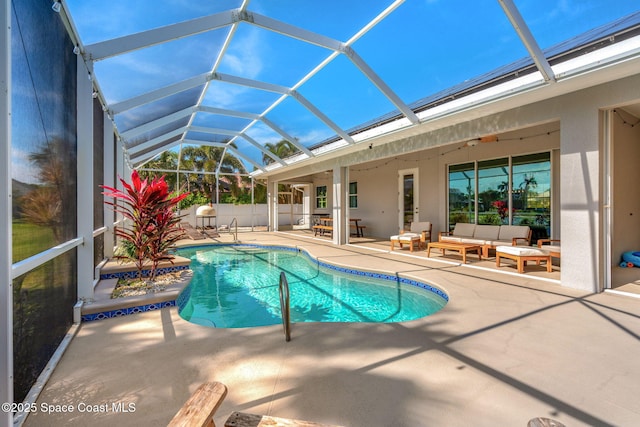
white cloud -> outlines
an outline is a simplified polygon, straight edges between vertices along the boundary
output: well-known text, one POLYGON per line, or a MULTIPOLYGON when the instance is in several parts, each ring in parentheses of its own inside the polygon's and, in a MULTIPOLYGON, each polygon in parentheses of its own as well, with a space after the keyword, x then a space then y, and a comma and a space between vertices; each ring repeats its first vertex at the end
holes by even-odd
POLYGON ((264 61, 263 56, 268 53, 269 47, 264 43, 262 35, 265 31, 242 23, 244 32, 237 31, 226 53, 221 65, 227 72, 248 78, 257 78, 263 70, 264 66, 264 61))

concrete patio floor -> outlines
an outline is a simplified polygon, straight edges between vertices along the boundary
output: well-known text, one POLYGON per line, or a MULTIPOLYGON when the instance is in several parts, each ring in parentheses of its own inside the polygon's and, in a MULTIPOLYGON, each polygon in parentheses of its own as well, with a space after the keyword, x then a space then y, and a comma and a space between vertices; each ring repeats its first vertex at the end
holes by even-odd
MULTIPOLYGON (((514 267, 490 268, 493 258, 482 269, 471 254, 469 266, 461 266, 457 255, 427 259, 421 252, 410 256, 408 250, 389 253, 388 242, 364 239, 356 244, 338 247, 298 231, 274 233, 240 233, 240 242, 296 245, 327 262, 394 273, 435 284, 447 292, 451 299, 444 309, 430 317, 399 324, 352 324, 306 323, 292 325, 292 341, 285 343, 281 325, 242 329, 215 329, 195 325, 180 319, 176 307, 83 324, 38 399, 38 405, 69 405, 75 412, 33 413, 26 419, 25 426, 137 426, 166 425, 198 386, 205 381, 221 381, 230 391, 214 419, 220 427, 233 410, 349 426, 526 426, 533 417, 549 417, 570 426, 640 426, 640 299, 610 293, 590 294, 560 287, 557 272, 547 273, 533 265, 524 275, 514 274, 514 267), (130 411, 114 411, 118 404, 130 411)), ((232 236, 223 234, 216 241, 230 241, 232 236)))

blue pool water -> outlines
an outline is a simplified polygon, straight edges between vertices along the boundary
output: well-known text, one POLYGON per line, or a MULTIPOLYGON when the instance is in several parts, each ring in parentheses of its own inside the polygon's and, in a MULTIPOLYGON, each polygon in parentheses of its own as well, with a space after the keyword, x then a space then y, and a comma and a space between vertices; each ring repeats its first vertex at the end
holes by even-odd
POLYGON ((412 320, 427 316, 436 312, 446 305, 448 298, 444 292, 427 284, 391 276, 347 270, 316 261, 302 251, 292 248, 245 245, 213 245, 178 250, 178 255, 191 259, 192 281, 179 296, 177 303, 181 317, 194 323, 212 327, 229 328, 272 325, 281 323, 281 317, 278 282, 281 270, 285 272, 290 288, 291 322, 398 322, 412 320))

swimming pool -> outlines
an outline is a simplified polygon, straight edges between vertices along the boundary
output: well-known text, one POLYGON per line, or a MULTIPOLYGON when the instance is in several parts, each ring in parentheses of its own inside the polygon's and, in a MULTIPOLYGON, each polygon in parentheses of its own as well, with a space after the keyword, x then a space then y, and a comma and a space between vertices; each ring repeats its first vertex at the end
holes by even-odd
POLYGON ((233 328, 279 324, 281 320, 278 283, 281 270, 285 272, 290 288, 291 322, 398 322, 412 320, 427 316, 436 312, 446 305, 449 297, 439 289, 424 283, 392 276, 345 269, 315 260, 305 252, 296 248, 247 245, 211 245, 177 250, 180 256, 191 259, 191 268, 194 274, 191 282, 178 297, 177 303, 180 316, 186 320, 201 325, 224 328, 233 328))

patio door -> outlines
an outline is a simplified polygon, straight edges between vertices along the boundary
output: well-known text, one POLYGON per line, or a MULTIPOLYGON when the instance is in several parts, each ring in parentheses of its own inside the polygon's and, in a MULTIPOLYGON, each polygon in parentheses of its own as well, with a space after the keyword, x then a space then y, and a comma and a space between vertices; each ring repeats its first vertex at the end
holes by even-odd
POLYGON ((412 221, 419 221, 419 202, 418 197, 419 193, 418 186, 419 181, 418 176, 418 168, 408 169, 400 170, 398 183, 399 189, 398 193, 399 197, 398 202, 399 210, 398 208, 399 217, 398 219, 399 229, 406 229, 408 230, 412 221))

